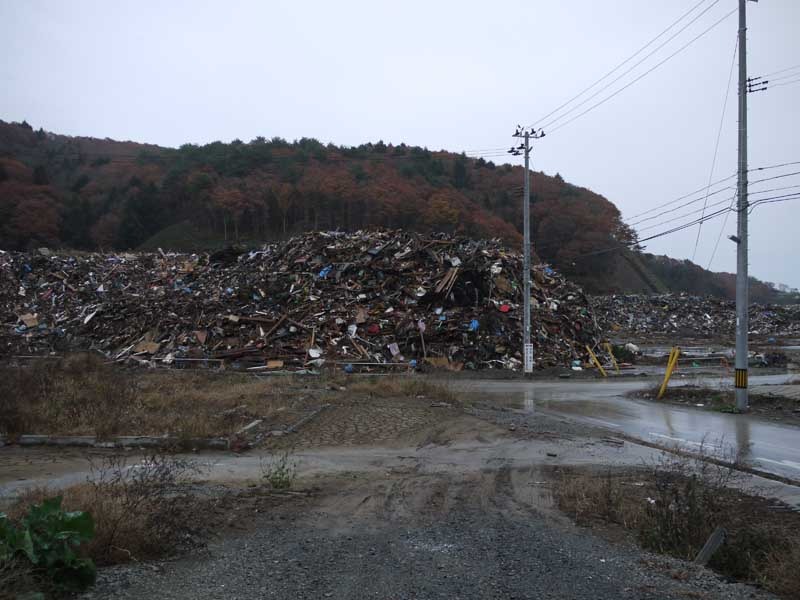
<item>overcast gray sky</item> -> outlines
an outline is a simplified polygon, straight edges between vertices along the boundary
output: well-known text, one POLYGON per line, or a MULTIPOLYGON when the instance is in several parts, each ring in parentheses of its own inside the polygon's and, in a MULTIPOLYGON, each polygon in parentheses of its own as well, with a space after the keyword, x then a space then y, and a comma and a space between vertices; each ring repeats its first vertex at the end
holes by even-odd
MULTIPOLYGON (((510 145, 514 125, 535 122, 625 59, 697 4, 700 0, 424 1, 180 1, 0 0, 0 117, 63 133, 173 145, 280 135, 290 140, 306 136, 343 145, 382 140, 474 153, 510 145)), ((608 102, 552 133, 536 144, 533 167, 608 196, 629 218, 707 185, 737 31, 735 13, 682 52, 608 102)), ((749 95, 750 165, 754 167, 799 161, 798 122, 800 88, 793 71, 774 89, 749 95)), ((751 217, 751 275, 800 287, 800 200, 761 205, 751 217)), ((800 64, 800 0, 766 0, 748 4, 748 72, 753 77, 800 64)), ((682 24, 711 6, 694 24, 615 85, 569 115, 577 115, 651 67, 737 7, 738 0, 706 0, 682 24)), ((736 170, 736 75, 735 71, 713 179, 731 176, 736 170)), ((697 229, 691 229, 647 243, 648 250, 681 258, 692 257, 697 229)), ((735 232, 735 215, 730 215, 712 269, 735 271, 735 247, 725 236, 735 232)), ((704 224, 695 262, 707 267, 723 219, 715 219, 704 224)), ((800 174, 754 185, 751 192, 800 184, 800 174)), ((677 31, 678 26, 607 80, 613 79, 677 31)), ((800 170, 796 166, 751 174, 751 180, 800 170)), ((639 225, 643 228, 702 206, 694 205, 639 225)), ((640 233, 644 237, 690 220, 694 215, 640 233)), ((753 200, 793 192, 797 188, 754 196, 753 200)), ((727 192, 709 197, 709 205, 728 196, 727 192)))

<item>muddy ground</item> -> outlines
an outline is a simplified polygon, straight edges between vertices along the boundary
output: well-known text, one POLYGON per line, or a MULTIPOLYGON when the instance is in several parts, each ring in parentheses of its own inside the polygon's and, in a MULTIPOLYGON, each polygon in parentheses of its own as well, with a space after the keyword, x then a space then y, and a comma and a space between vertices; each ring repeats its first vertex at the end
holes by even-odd
MULTIPOLYGON (((668 388, 661 399, 657 399, 659 385, 650 389, 632 392, 630 397, 668 403, 693 408, 698 410, 737 413, 735 395, 732 390, 723 390, 691 385, 684 386, 668 388)), ((748 395, 749 405, 748 414, 754 417, 794 425, 800 425, 800 386, 792 384, 781 386, 764 386, 748 395)))
MULTIPOLYGON (((482 402, 464 404, 446 393, 405 393, 368 386, 346 390, 324 384, 322 389, 304 389, 308 403, 331 405, 294 434, 268 439, 265 445, 245 453, 199 453, 192 456, 207 467, 195 483, 198 494, 215 497, 196 518, 207 532, 203 547, 190 546, 177 556, 161 562, 137 562, 101 569, 98 583, 86 598, 608 598, 769 598, 762 590, 729 581, 704 568, 642 551, 624 536, 609 536, 607 531, 579 527, 557 510, 552 497, 552 468, 559 465, 632 466, 657 459, 658 451, 614 438, 607 431, 543 414, 532 415, 482 402), (271 490, 262 479, 263 460, 288 450, 299 475, 288 493, 271 490)), ((28 484, 70 485, 88 476, 88 457, 101 458, 106 452, 98 450, 6 447, 0 450, 0 486, 8 501, 28 484)), ((135 462, 137 450, 128 451, 135 462)))
POLYGON ((496 468, 465 474, 418 474, 412 466, 405 472, 388 472, 379 477, 354 474, 302 483, 315 491, 311 497, 292 498, 264 513, 241 515, 244 531, 221 535, 201 554, 151 566, 114 568, 105 571, 90 598, 450 598, 573 598, 578 599, 757 598, 769 596, 742 585, 727 583, 710 571, 642 552, 629 543, 612 543, 575 526, 553 510, 547 484, 536 468, 516 469, 501 463, 496 468))

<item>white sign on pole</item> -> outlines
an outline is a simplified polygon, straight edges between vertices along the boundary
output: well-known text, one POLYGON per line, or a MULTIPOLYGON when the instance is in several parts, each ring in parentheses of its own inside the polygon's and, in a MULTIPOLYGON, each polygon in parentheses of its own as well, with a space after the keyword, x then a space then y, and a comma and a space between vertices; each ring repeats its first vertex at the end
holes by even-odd
POLYGON ((525 344, 524 365, 524 373, 532 373, 533 369, 533 344, 525 344))

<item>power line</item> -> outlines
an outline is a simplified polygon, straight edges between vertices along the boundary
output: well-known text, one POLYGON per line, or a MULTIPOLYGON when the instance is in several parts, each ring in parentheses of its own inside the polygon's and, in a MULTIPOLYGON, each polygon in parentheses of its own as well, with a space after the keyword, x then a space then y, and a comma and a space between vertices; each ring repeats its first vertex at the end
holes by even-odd
MULTIPOLYGON (((707 207, 703 207, 671 218, 654 224, 649 225, 646 227, 635 229, 639 232, 649 230, 674 221, 679 221, 687 217, 704 211, 707 207)), ((730 198, 727 197, 723 199, 710 204, 708 207, 712 207, 717 206, 721 204, 728 203, 730 198)))
POLYGON ((800 64, 789 67, 763 75, 760 77, 763 78, 770 77, 776 75, 789 71, 800 69, 800 64))
MULTIPOLYGON (((718 180, 706 186, 665 203, 656 206, 631 217, 628 220, 628 224, 632 226, 668 213, 690 205, 703 199, 702 195, 674 208, 645 219, 638 219, 641 217, 685 199, 708 190, 713 187, 736 176, 735 174, 718 180)), ((792 161, 779 164, 749 169, 748 172, 762 171, 767 170, 800 164, 800 161, 792 161)), ((800 170, 771 177, 759 179, 750 182, 750 186, 763 182, 795 175, 800 174, 800 170)), ((732 188, 728 186, 714 191, 707 194, 709 196, 715 195, 724 191, 732 188)))
MULTIPOLYGON (((698 193, 700 193, 711 187, 733 178, 737 175, 733 174, 718 180, 707 186, 702 187, 697 190, 686 194, 675 199, 652 208, 632 216, 631 219, 636 219, 641 216, 648 214, 663 207, 668 206, 685 199, 698 193)), ((731 189, 727 187, 723 189, 731 189)))
POLYGON ((546 130, 550 127, 593 99, 624 77, 630 73, 682 33, 697 21, 720 1, 715 0, 710 5, 670 37, 629 68, 623 72, 611 81, 603 86, 587 98, 560 115, 550 120, 540 127, 546 130))
POLYGON ((701 0, 688 11, 682 15, 654 38, 648 42, 633 54, 574 96, 542 117, 534 121, 537 123, 541 122, 548 118, 575 100, 614 73, 642 52, 664 35, 676 25, 708 0, 701 0))
MULTIPOLYGON (((615 246, 591 252, 576 256, 573 260, 615 251, 630 247, 687 229, 701 222, 705 222, 736 211, 731 205, 729 208, 723 208, 707 214, 702 217, 666 230, 632 242, 618 244, 615 246)), ((788 201, 796 199, 800 199, 800 193, 769 197, 754 202, 751 206, 788 201)))
MULTIPOLYGON (((708 180, 710 187, 717 159, 719 146, 724 122, 734 69, 736 56, 738 47, 738 35, 737 35, 733 52, 726 89, 723 106, 716 139, 711 167, 708 180)), ((692 255, 691 261, 694 262, 702 230, 702 222, 698 227, 695 243, 692 255)), ((704 200, 703 211, 704 213, 709 195, 707 187, 706 195, 704 200)))
POLYGON ((779 179, 791 176, 800 174, 800 171, 794 171, 794 172, 778 175, 753 181, 748 184, 752 185, 758 183, 779 179))
POLYGON ((710 270, 711 265, 715 256, 723 233, 729 216, 730 215, 737 198, 737 194, 733 194, 729 208, 729 212, 726 213, 721 227, 719 233, 706 270, 710 270))
POLYGON ((619 244, 615 246, 591 252, 576 256, 573 260, 591 256, 598 255, 623 249, 638 245, 644 242, 659 238, 686 229, 695 225, 699 222, 704 222, 716 218, 729 211, 726 207, 712 213, 709 213, 700 219, 696 219, 683 225, 675 227, 669 230, 654 234, 645 238, 641 238, 633 242, 619 244))
MULTIPOLYGON (((683 214, 637 230, 640 232, 655 228, 659 226, 667 223, 681 220, 687 217, 705 210, 708 207, 704 206, 703 208, 697 209, 683 214)), ((800 188, 800 185, 794 185, 751 192, 748 195, 750 196, 784 190, 800 188)), ((724 198, 707 206, 709 207, 717 206, 728 202, 730 198, 724 198)), ((735 198, 735 194, 734 194, 731 199, 735 198)))
POLYGON ((696 41, 701 38, 717 26, 734 13, 736 10, 735 8, 698 35, 661 61, 609 96, 591 106, 584 111, 553 128, 549 133, 555 132, 595 109, 614 97, 640 80, 684 50, 696 41))
POLYGON ((778 203, 798 199, 800 199, 800 193, 794 193, 781 196, 777 196, 769 198, 762 199, 757 201, 750 204, 750 212, 759 205, 764 204, 778 203))
MULTIPOLYGON (((795 72, 777 77, 771 77, 767 80, 764 81, 764 83, 768 83, 770 84, 784 80, 800 76, 800 72, 795 72)), ((754 79, 754 83, 757 85, 763 77, 754 79)))
POLYGON ((707 194, 705 197, 701 196, 680 205, 645 218, 639 219, 641 220, 627 223, 631 226, 635 226, 644 222, 649 221, 664 215, 675 211, 700 201, 711 196, 721 193, 728 190, 735 189, 731 186, 728 186, 707 194))
POLYGON ((781 83, 775 84, 769 84, 769 87, 782 87, 795 84, 799 82, 800 82, 800 78, 781 83))
POLYGON ((761 167, 749 168, 747 173, 751 172, 765 170, 769 170, 777 168, 781 168, 787 166, 792 166, 800 164, 800 161, 794 161, 792 162, 786 162, 778 164, 761 167))

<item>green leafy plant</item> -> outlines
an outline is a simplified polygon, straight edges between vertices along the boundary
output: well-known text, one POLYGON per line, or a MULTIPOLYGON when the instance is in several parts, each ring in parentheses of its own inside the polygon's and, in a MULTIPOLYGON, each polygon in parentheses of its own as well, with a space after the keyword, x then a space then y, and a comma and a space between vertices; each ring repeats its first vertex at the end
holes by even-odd
POLYGON ((96 572, 93 560, 79 557, 76 550, 79 545, 92 539, 94 535, 94 521, 89 513, 79 511, 71 512, 64 511, 61 506, 62 496, 57 496, 32 506, 17 526, 4 514, 0 512, 0 566, 16 561, 21 558, 27 560, 34 574, 45 579, 59 591, 82 591, 95 582, 96 572))

